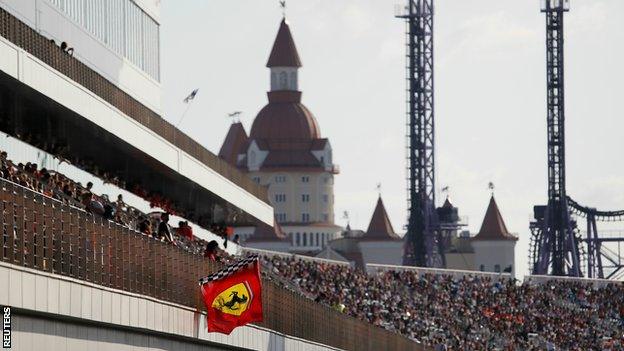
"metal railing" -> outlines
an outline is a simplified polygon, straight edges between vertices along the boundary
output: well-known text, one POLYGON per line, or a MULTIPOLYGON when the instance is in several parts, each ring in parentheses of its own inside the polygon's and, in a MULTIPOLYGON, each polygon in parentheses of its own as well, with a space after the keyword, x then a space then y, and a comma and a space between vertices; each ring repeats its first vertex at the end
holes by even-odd
POLYGON ((102 76, 77 59, 65 53, 58 46, 18 19, 0 7, 0 35, 69 78, 78 83, 115 107, 130 117, 223 176, 263 201, 268 203, 267 190, 253 181, 248 176, 215 155, 189 136, 185 134, 156 113, 136 100, 102 76))
MULTIPOLYGON (((0 178, 0 232, 2 236, 0 260, 13 264, 94 283, 100 285, 152 297, 190 307, 201 311, 205 310, 197 283, 199 278, 220 268, 218 264, 114 223, 0 178)), ((284 288, 270 279, 263 279, 263 298, 264 322, 259 325, 284 334, 347 350, 423 350, 422 346, 402 336, 340 313, 284 288)))

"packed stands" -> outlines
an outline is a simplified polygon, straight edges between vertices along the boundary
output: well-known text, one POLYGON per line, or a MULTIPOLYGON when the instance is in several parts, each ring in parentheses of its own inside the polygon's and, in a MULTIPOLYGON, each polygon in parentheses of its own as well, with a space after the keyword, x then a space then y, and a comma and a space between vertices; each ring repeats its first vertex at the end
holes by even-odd
MULTIPOLYGON (((263 276, 280 286, 345 314, 397 333, 440 350, 451 349, 474 350, 496 349, 505 350, 558 349, 573 350, 624 349, 624 285, 616 283, 593 285, 590 281, 568 280, 528 281, 522 284, 510 279, 478 274, 455 275, 440 273, 425 273, 415 270, 382 269, 365 272, 349 265, 320 259, 303 259, 287 254, 263 255, 263 276)), ((5 152, 0 152, 0 177, 20 186, 143 234, 150 240, 172 243, 190 253, 214 261, 226 262, 230 260, 218 247, 216 242, 209 243, 194 236, 188 222, 181 221, 178 228, 171 228, 162 212, 147 214, 125 203, 121 195, 112 201, 107 195, 93 193, 91 183, 83 185, 60 173, 40 168, 34 163, 14 164, 5 152)))
POLYGON ((274 273, 294 282, 303 294, 346 314, 420 341, 439 350, 541 350, 546 349, 569 350, 624 350, 624 284, 612 283, 598 287, 589 283, 572 280, 553 280, 540 284, 529 282, 519 284, 511 279, 495 280, 488 276, 468 275, 459 278, 441 274, 421 274, 416 271, 405 270, 401 271, 385 270, 368 274, 351 266, 273 255, 264 257, 264 263, 274 273))
MULTIPOLYGON (((119 224, 161 241, 171 243, 195 254, 203 254, 208 243, 204 240, 193 235, 192 227, 185 221, 179 221, 177 228, 172 227, 168 222, 169 212, 159 212, 145 213, 125 203, 121 193, 113 201, 107 194, 95 194, 92 189, 93 183, 89 182, 84 185, 73 180, 61 173, 43 168, 39 168, 37 164, 28 162, 25 164, 12 162, 5 151, 0 150, 0 177, 31 190, 60 201, 65 204, 75 207, 119 224)), ((227 226, 214 224, 211 228, 222 237, 226 238, 227 232, 227 226)), ((156 201, 152 198, 146 198, 150 203, 150 208, 169 203, 162 199, 156 201)))
MULTIPOLYGON (((198 279, 223 267, 223 263, 236 258, 225 256, 217 247, 213 255, 201 255, 143 234, 138 231, 60 201, 5 179, 0 179, 0 231, 2 237, 1 264, 65 277, 152 298, 190 308, 200 314, 205 312, 206 308, 197 285, 198 279)), ((291 288, 284 288, 288 280, 264 269, 262 292, 264 321, 258 326, 286 335, 339 349, 364 351, 369 350, 424 350, 421 345, 399 334, 388 331, 334 310, 300 294, 294 283, 290 282, 291 288)))

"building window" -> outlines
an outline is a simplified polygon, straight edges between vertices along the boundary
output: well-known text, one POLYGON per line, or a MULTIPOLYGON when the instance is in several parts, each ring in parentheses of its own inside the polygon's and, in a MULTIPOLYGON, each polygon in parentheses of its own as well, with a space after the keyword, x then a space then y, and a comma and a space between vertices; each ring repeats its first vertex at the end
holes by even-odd
POLYGON ((302 213, 302 222, 306 223, 310 221, 310 217, 309 213, 302 213))
POLYGON ((296 242, 296 246, 300 246, 300 233, 297 232, 295 236, 296 242))
POLYGON ((323 216, 323 220, 324 222, 328 222, 329 221, 329 217, 327 213, 324 213, 323 216))
POLYGON ((319 246, 320 244, 319 235, 318 231, 316 234, 315 232, 315 246, 319 246))
POLYGON ((309 183, 310 179, 310 177, 308 176, 302 176, 301 178, 301 182, 304 183, 309 183))
POLYGON ((282 183, 286 182, 286 176, 284 175, 277 175, 279 176, 275 176, 275 183, 282 183))
POLYGON ((297 75, 296 71, 290 73, 290 87, 293 91, 294 90, 297 88, 297 75))
POLYGON ((323 202, 326 203, 328 202, 329 198, 327 194, 323 194, 322 197, 323 202))
POLYGON ((307 246, 307 233, 304 232, 303 235, 303 246, 307 246))
POLYGON ((480 266, 480 271, 484 272, 485 271, 485 267, 482 263, 480 266))
POLYGON ((286 194, 275 194, 275 202, 278 203, 285 202, 286 200, 286 194))
POLYGON ((500 265, 498 264, 497 263, 494 267, 494 271, 497 273, 500 273, 500 265))
POLYGON ((278 213, 277 215, 276 213, 277 221, 281 223, 286 222, 287 218, 286 213, 278 213))
POLYGON ((287 79, 288 81, 287 73, 285 72, 280 72, 280 85, 278 90, 287 90, 287 79))
POLYGON ((302 194, 301 196, 302 198, 302 202, 306 203, 310 201, 310 195, 308 194, 302 194))

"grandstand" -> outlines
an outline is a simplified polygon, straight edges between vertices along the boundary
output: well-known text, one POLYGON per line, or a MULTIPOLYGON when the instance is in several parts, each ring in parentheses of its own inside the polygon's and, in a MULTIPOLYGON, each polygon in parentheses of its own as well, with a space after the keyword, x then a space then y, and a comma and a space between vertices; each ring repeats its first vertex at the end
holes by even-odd
POLYGON ((239 246, 231 236, 233 227, 274 227, 275 217, 266 190, 163 119, 160 103, 160 66, 158 59, 159 1, 111 0, 103 3, 66 0, 0 0, 0 305, 12 307, 12 350, 150 349, 227 350, 572 350, 624 349, 624 284, 607 280, 528 276, 520 283, 509 274, 371 264, 363 268, 347 262, 239 246), (206 308, 197 285, 198 279, 248 254, 261 255, 263 322, 237 328, 230 336, 207 332, 206 308), (125 38, 109 15, 126 14, 124 26, 141 26, 144 37, 125 38))
POLYGON ((417 350, 423 347, 409 338, 371 325, 317 303, 288 288, 276 275, 266 275, 263 284, 264 322, 239 328, 229 336, 206 332, 205 308, 197 284, 199 278, 218 269, 241 249, 228 237, 233 226, 274 225, 274 214, 264 189, 163 119, 160 103, 160 66, 150 53, 158 50, 159 6, 158 2, 122 0, 98 3, 77 1, 3 0, 0 5, 0 149, 2 153, 0 188, 0 220, 2 240, 0 259, 0 304, 12 308, 12 349, 120 349, 132 346, 136 349, 246 349, 275 350, 280 349, 417 350), (134 32, 119 30, 120 26, 142 29, 143 37, 124 37, 134 32), (206 254, 209 241, 218 243, 218 254, 206 254))

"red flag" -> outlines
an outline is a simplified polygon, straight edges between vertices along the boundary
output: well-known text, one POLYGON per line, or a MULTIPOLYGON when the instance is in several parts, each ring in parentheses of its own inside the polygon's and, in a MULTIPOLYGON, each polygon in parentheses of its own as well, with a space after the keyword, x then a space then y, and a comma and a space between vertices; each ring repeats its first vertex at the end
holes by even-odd
POLYGON ((207 324, 209 332, 220 332, 229 335, 233 329, 251 322, 261 322, 263 318, 261 290, 260 268, 257 254, 240 261, 204 278, 199 281, 203 297, 207 310, 207 324))

